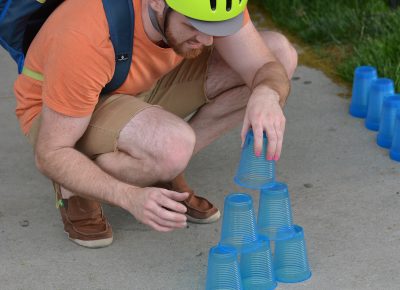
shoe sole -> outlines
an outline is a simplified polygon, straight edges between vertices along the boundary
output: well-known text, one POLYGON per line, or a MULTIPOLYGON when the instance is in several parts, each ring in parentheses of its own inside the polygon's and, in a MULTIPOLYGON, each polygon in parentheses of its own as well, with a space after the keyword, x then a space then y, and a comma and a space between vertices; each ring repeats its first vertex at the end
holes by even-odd
POLYGON ((95 240, 91 240, 87 241, 83 240, 70 238, 69 234, 68 233, 64 231, 67 235, 69 240, 81 246, 88 248, 99 248, 106 247, 112 244, 113 240, 113 237, 104 239, 95 240))
POLYGON ((221 215, 219 209, 216 213, 209 217, 204 219, 197 219, 187 215, 187 221, 192 223, 201 224, 208 224, 213 223, 219 220, 221 215))

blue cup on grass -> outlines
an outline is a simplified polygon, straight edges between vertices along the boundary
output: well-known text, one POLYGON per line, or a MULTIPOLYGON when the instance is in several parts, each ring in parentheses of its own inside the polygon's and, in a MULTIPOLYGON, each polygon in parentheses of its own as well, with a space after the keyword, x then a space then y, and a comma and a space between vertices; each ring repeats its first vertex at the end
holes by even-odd
POLYGON ((394 131, 390 153, 390 158, 393 160, 400 162, 400 110, 399 110, 396 115, 396 119, 395 124, 394 131))
POLYGON ((278 282, 291 283, 295 283, 307 280, 311 277, 311 272, 308 261, 306 246, 303 229, 299 225, 294 225, 294 236, 288 239, 275 241, 274 266, 274 270, 276 279, 278 282))
POLYGON ((257 230, 259 235, 266 236, 271 240, 278 240, 290 238, 293 234, 293 221, 289 194, 287 185, 284 183, 276 182, 272 187, 260 190, 260 195, 257 225, 257 230))
POLYGON ((234 247, 238 252, 240 254, 242 247, 257 240, 256 225, 256 220, 254 211, 252 198, 250 195, 243 193, 231 193, 225 199, 221 234, 220 245, 234 247))
POLYGON ((365 122, 366 128, 374 131, 378 131, 380 122, 380 118, 382 109, 383 102, 385 97, 395 94, 394 87, 394 83, 391 79, 385 78, 379 78, 372 83, 369 91, 367 116, 365 122))
POLYGON ((377 71, 375 67, 369 66, 360 66, 355 69, 353 82, 352 97, 349 112, 352 116, 360 118, 365 118, 367 114, 368 102, 368 95, 370 87, 373 81, 377 79, 377 71))
POLYGON ((243 289, 246 290, 271 290, 276 288, 277 284, 274 274, 270 244, 268 239, 263 237, 259 239, 251 244, 244 247, 240 259, 240 270, 242 279, 243 289))
POLYGON ((383 102, 381 118, 380 122, 379 131, 377 137, 377 144, 382 147, 388 149, 391 147, 394 130, 396 115, 397 111, 399 111, 400 107, 400 94, 396 94, 385 98, 384 102, 383 102))
POLYGON ((275 178, 275 160, 266 160, 267 138, 264 131, 263 138, 263 145, 262 149, 261 156, 257 157, 254 152, 254 135, 252 130, 249 130, 246 137, 242 150, 240 162, 236 174, 234 178, 235 183, 243 187, 258 190, 262 188, 270 185, 274 182, 275 178))
POLYGON ((237 251, 233 248, 225 247, 218 245, 210 249, 208 259, 208 265, 206 283, 206 290, 218 290, 222 289, 237 290, 241 290, 243 289, 241 281, 240 272, 238 262, 237 251))

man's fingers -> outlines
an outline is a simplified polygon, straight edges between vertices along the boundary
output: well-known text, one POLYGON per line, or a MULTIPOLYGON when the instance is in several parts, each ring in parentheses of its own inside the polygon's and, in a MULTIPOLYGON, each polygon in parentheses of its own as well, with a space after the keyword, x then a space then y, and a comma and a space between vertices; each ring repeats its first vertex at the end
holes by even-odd
POLYGON ((243 147, 246 137, 248 131, 250 127, 250 125, 249 121, 245 118, 241 132, 241 147, 243 147))
POLYGON ((277 148, 278 138, 277 133, 273 124, 269 124, 266 126, 267 142, 268 140, 267 152, 266 156, 267 160, 274 160, 274 158, 277 148))
POLYGON ((283 141, 285 126, 285 122, 284 120, 278 124, 276 131, 278 140, 275 154, 274 159, 275 161, 279 160, 282 150, 283 145, 283 141))
POLYGON ((166 220, 178 223, 185 223, 186 221, 186 215, 182 214, 184 213, 180 213, 170 210, 167 209, 169 208, 163 208, 166 206, 163 204, 159 204, 154 212, 156 215, 164 220, 166 220))
POLYGON ((187 225, 186 221, 184 222, 175 222, 168 220, 166 220, 156 215, 153 215, 151 218, 152 221, 163 227, 176 229, 179 228, 185 228, 187 225))
POLYGON ((162 195, 161 195, 157 201, 158 204, 168 209, 178 213, 184 213, 188 210, 187 209, 184 205, 178 202, 179 201, 183 201, 188 198, 189 194, 190 193, 181 193, 173 191, 165 190, 164 190, 162 195))
POLYGON ((254 141, 254 152, 257 157, 259 157, 262 155, 263 141, 263 128, 261 127, 253 127, 254 141))
POLYGON ((178 201, 183 201, 189 197, 189 193, 187 192, 178 192, 170 190, 163 189, 162 192, 163 194, 173 200, 178 201))
POLYGON ((173 230, 174 230, 174 229, 170 227, 166 227, 162 226, 151 220, 146 223, 152 228, 156 230, 156 231, 163 232, 169 232, 173 230))

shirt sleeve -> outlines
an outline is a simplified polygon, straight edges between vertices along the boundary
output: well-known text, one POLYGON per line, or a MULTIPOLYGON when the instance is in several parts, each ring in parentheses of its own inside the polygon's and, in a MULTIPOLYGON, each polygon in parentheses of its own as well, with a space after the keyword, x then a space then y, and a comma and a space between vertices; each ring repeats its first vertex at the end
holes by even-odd
POLYGON ((114 57, 112 46, 106 44, 106 42, 94 44, 87 36, 75 31, 71 31, 62 35, 55 35, 49 40, 48 51, 48 56, 45 61, 43 74, 44 78, 42 95, 44 103, 53 110, 61 114, 73 117, 82 117, 91 115, 97 103, 99 95, 104 86, 110 81, 113 75, 115 66, 114 57))

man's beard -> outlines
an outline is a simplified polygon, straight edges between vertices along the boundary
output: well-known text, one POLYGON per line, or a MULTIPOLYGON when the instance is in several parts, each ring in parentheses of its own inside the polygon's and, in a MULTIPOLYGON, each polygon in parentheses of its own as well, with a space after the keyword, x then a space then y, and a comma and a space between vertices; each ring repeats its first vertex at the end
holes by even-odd
POLYGON ((173 35, 169 29, 167 29, 165 35, 166 33, 166 38, 168 42, 168 45, 179 55, 187 59, 191 59, 195 58, 201 54, 204 48, 204 46, 194 49, 190 49, 185 51, 183 48, 184 42, 179 43, 173 35))

